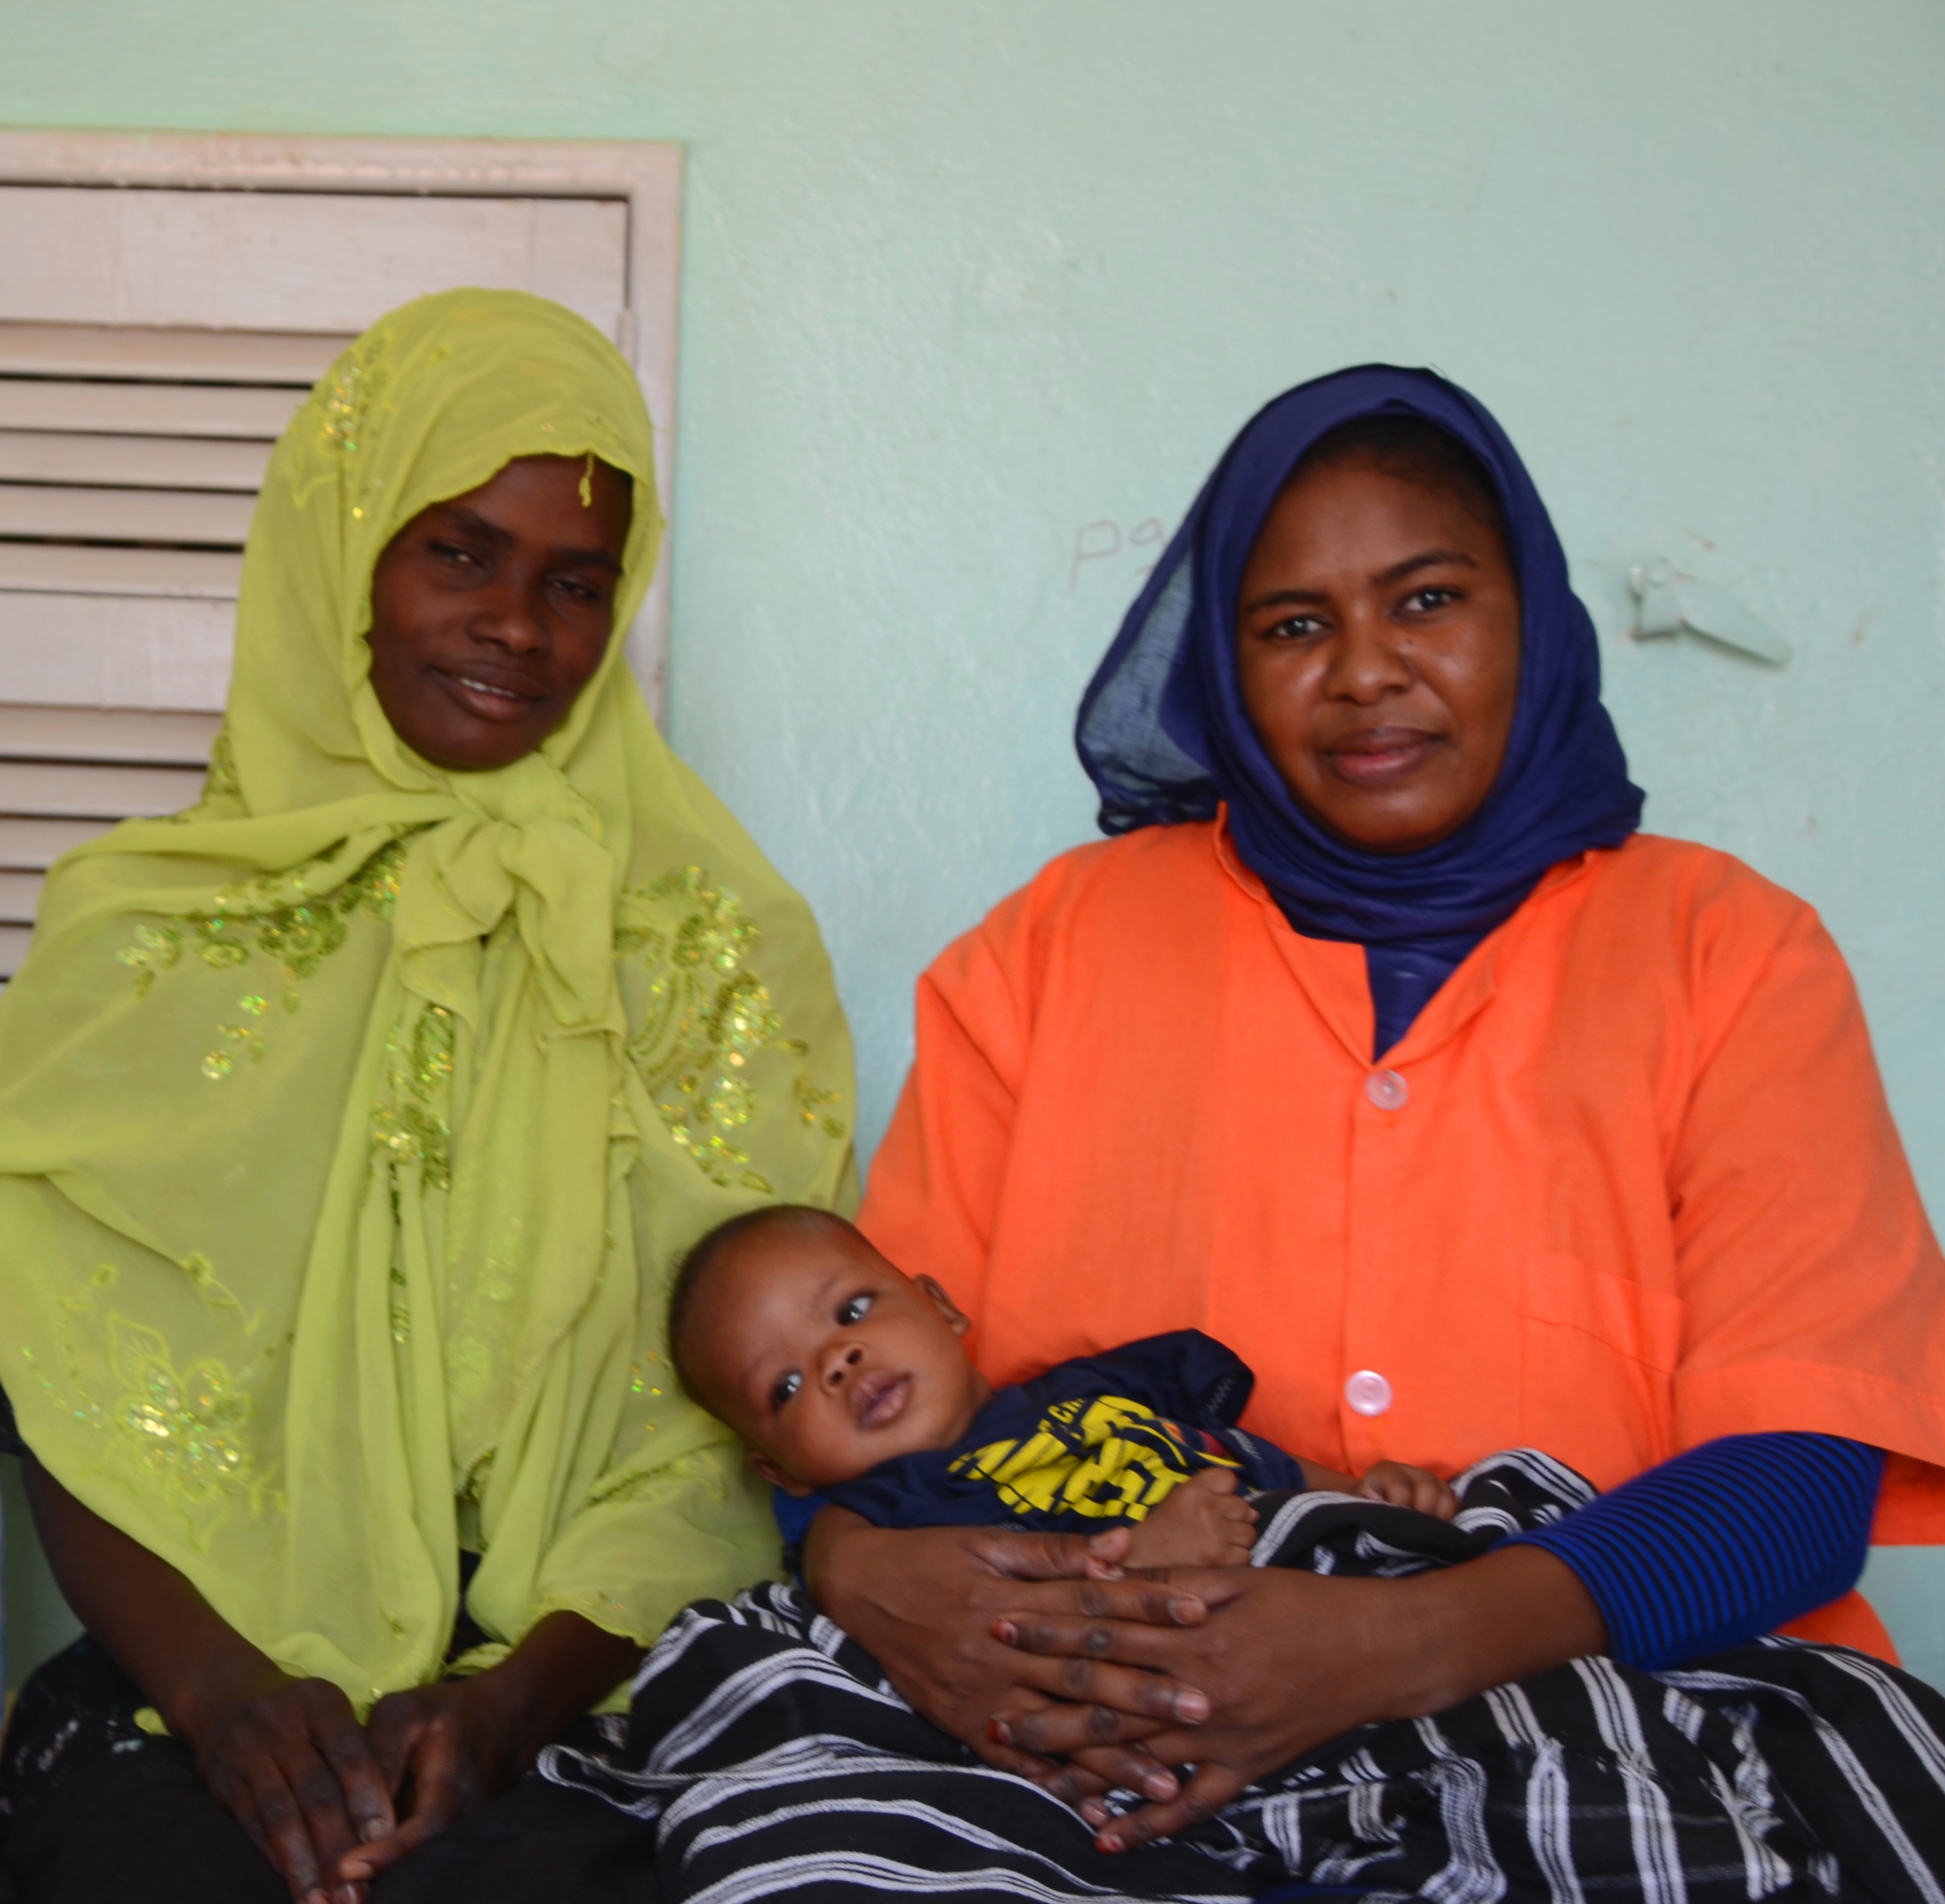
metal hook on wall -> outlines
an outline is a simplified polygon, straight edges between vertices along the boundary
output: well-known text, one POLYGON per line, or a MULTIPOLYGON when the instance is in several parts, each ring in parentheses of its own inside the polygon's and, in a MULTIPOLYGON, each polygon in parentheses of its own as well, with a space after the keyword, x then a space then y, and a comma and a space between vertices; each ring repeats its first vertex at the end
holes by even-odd
POLYGON ((1668 560, 1657 556, 1635 564, 1629 572, 1629 584, 1638 602, 1634 634, 1643 639, 1672 636, 1685 630, 1774 665, 1787 664, 1794 652, 1789 643, 1727 592, 1678 572, 1668 560))

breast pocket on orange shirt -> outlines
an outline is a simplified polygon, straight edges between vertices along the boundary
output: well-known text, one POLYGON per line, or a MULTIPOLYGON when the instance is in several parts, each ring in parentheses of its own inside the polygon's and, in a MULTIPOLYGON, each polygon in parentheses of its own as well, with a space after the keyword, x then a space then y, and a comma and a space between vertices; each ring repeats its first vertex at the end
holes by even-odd
POLYGON ((1522 1323, 1521 1438, 1570 1465, 1605 1490, 1672 1453, 1672 1379, 1681 1350, 1683 1306, 1679 1298, 1592 1268, 1578 1256, 1542 1252, 1526 1257, 1522 1323))

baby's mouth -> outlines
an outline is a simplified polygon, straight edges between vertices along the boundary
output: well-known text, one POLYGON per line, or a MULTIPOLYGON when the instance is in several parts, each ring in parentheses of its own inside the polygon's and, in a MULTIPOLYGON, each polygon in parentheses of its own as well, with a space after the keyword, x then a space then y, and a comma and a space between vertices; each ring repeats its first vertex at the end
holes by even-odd
POLYGON ((852 1404, 856 1425, 862 1430, 874 1430, 887 1426, 903 1414, 911 1397, 913 1385, 910 1376, 874 1370, 859 1378, 852 1391, 852 1404))

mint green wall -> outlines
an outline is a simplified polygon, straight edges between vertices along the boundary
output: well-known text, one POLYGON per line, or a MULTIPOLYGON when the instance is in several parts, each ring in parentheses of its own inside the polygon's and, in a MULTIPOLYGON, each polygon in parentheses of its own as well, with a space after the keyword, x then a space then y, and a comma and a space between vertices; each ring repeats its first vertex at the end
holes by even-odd
MULTIPOLYGON (((1939 877, 1945 673, 1945 304, 1937 259, 1945 220, 1945 12, 1934 1, 1392 0, 0 0, 0 124, 684 140, 689 150, 671 717, 676 739, 818 907, 860 1040, 865 1134, 881 1129, 908 1050, 908 987, 928 956, 1053 852, 1090 833, 1092 806, 1065 740, 1075 697, 1148 559, 1233 427, 1267 395, 1307 374, 1372 357, 1436 365, 1490 402, 1530 458, 1608 640, 1611 697, 1657 827, 1724 845, 1814 900, 1855 963, 1905 1135, 1934 1206, 1945 1199, 1945 883, 1939 877), (1653 553, 1731 590, 1797 646, 1780 670, 1697 644, 1626 639, 1624 566, 1653 553)), ((1908 1554, 1879 1562, 1883 1601, 1927 1669, 1945 1679, 1944 1572, 1908 1554)))

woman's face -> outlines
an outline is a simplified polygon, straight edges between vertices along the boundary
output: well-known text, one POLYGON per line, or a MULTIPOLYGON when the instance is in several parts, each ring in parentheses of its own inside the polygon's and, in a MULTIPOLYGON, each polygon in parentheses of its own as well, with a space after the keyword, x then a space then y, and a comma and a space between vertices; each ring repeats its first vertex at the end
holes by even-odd
POLYGON ((1406 852, 1430 846, 1456 832, 1487 798, 1502 765, 1517 697, 1521 606, 1503 538, 1452 494, 1365 461, 1326 464, 1299 475, 1277 498, 1250 554, 1238 591, 1237 661, 1242 696, 1251 721, 1293 798, 1315 820, 1345 843, 1379 852, 1406 852))
POLYGON ((398 532, 381 555, 373 576, 371 681, 381 708, 398 736, 424 759, 446 770, 477 771, 504 767, 534 750, 562 722, 600 663, 609 641, 632 505, 629 485, 613 468, 595 461, 538 454, 513 460, 479 488, 427 507, 398 532), (584 473, 589 475, 589 504, 580 496, 584 473))

